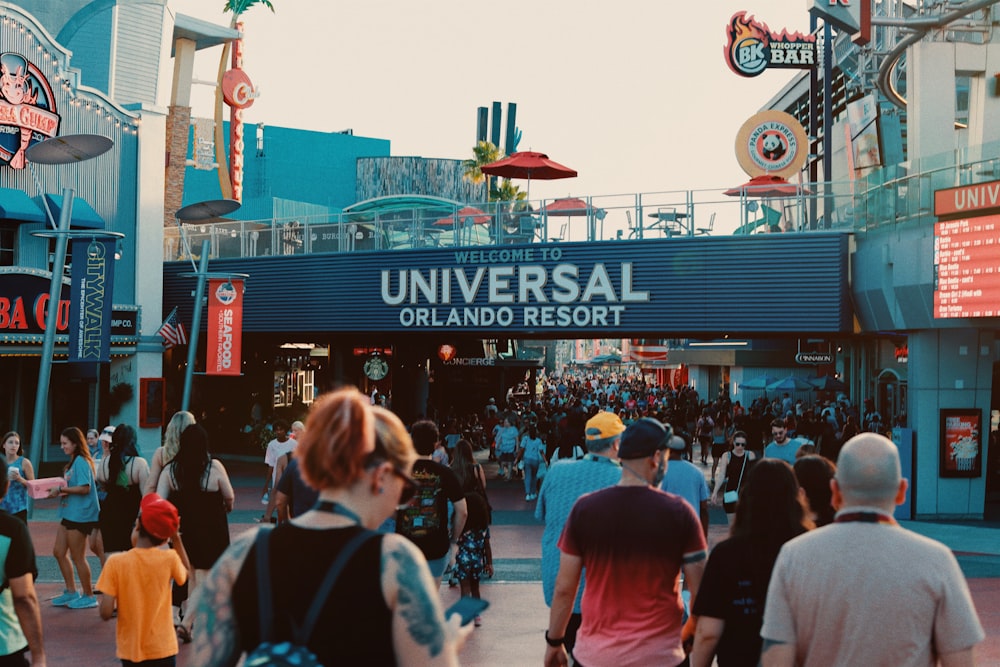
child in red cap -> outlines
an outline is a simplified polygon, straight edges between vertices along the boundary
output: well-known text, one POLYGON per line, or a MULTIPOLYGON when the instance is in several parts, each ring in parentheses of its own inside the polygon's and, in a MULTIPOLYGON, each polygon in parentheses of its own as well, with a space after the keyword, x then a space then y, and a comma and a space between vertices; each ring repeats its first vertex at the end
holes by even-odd
POLYGON ((116 633, 118 658, 127 665, 153 665, 167 667, 174 665, 178 649, 177 636, 174 632, 171 605, 171 581, 183 586, 187 579, 190 565, 179 534, 179 517, 176 507, 153 492, 142 498, 139 515, 132 533, 133 549, 109 555, 100 575, 97 586, 103 593, 100 603, 100 616, 105 620, 112 619, 117 601, 118 615, 116 633), (160 548, 169 539, 172 551, 160 548))

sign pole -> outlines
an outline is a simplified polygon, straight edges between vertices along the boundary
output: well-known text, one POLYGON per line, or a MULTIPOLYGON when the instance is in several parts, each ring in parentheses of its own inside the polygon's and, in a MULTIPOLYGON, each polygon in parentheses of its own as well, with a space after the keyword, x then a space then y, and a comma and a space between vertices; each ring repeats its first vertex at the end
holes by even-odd
POLYGON ((208 261, 210 249, 210 241, 206 239, 202 244, 201 253, 197 275, 197 284, 191 331, 189 337, 187 362, 181 407, 181 411, 189 411, 194 369, 197 356, 197 347, 201 323, 203 303, 204 299, 208 272, 208 261))
POLYGON ((58 321, 57 319, 62 289, 62 283, 73 203, 75 196, 74 189, 64 188, 53 258, 49 297, 46 314, 46 321, 39 367, 39 373, 28 455, 35 470, 39 470, 41 444, 44 426, 48 413, 47 404, 54 347, 58 321))

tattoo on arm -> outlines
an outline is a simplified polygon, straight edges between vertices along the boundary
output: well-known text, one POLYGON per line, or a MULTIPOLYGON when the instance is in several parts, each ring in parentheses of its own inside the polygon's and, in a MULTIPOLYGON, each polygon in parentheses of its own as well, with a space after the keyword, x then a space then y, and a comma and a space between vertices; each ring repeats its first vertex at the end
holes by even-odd
POLYGON ((236 665, 241 653, 239 632, 232 603, 232 589, 256 534, 250 533, 239 538, 222 554, 209 574, 201 584, 193 602, 197 619, 191 653, 191 664, 208 665, 236 665))
POLYGON ((396 578, 399 586, 398 599, 401 611, 401 616, 405 619, 410 636, 419 645, 427 647, 431 657, 437 657, 444 649, 445 635, 442 627, 438 620, 434 603, 428 591, 422 584, 421 573, 417 562, 406 547, 393 549, 389 555, 395 563, 397 568, 396 578))

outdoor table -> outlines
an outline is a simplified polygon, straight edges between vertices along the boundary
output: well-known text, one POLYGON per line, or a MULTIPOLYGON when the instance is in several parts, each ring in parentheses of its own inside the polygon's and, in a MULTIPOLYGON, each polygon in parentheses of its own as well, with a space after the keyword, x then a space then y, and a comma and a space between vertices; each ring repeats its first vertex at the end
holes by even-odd
POLYGON ((669 211, 657 211, 648 215, 656 221, 646 229, 661 231, 666 237, 678 236, 686 234, 688 230, 684 221, 688 216, 687 212, 669 211))

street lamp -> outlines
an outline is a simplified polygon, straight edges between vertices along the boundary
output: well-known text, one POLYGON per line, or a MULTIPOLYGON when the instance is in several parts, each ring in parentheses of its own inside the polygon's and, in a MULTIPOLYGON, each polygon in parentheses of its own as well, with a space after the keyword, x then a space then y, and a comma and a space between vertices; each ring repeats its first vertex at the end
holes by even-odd
MULTIPOLYGON (((206 284, 209 279, 220 279, 247 278, 249 274, 225 273, 208 273, 208 262, 210 251, 210 241, 206 238, 202 243, 199 263, 194 272, 182 273, 179 277, 197 277, 197 283, 185 374, 181 411, 189 410, 194 369, 197 356, 197 349, 206 284)), ((230 199, 223 199, 199 202, 182 207, 175 214, 181 239, 194 266, 194 261, 181 223, 200 221, 221 217, 235 211, 241 206, 240 202, 230 199)))
MULTIPOLYGON (((125 235, 114 232, 78 230, 70 230, 75 193, 72 188, 62 188, 63 199, 57 226, 47 206, 45 211, 54 230, 35 232, 34 236, 55 237, 56 243, 51 269, 50 291, 45 324, 28 457, 37 471, 47 405, 60 299, 68 238, 75 235, 82 235, 97 238, 120 237, 125 235)), ((79 134, 55 137, 32 145, 24 152, 28 162, 35 164, 60 165, 77 163, 102 155, 114 145, 111 139, 98 135, 79 134)))

